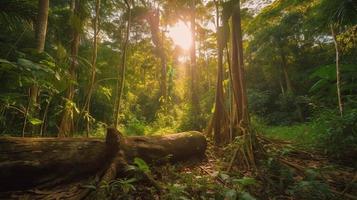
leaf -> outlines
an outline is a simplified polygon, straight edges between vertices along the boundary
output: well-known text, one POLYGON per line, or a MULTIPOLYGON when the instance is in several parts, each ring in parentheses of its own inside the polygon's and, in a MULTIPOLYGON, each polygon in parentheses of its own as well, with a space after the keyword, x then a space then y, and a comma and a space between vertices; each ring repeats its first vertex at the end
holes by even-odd
POLYGON ((320 89, 328 84, 328 81, 325 79, 321 79, 315 83, 310 89, 309 92, 314 92, 320 89))
POLYGON ((334 81, 332 80, 336 80, 336 70, 334 65, 326 65, 324 66, 320 66, 310 75, 310 79, 317 78, 319 78, 334 81))
POLYGON ((28 71, 39 70, 41 69, 41 67, 35 63, 27 59, 21 58, 20 57, 17 61, 18 64, 24 68, 24 69, 28 71))
POLYGON ((248 193, 246 192, 242 192, 239 199, 242 200, 256 200, 256 198, 255 198, 248 193))
POLYGON ((102 86, 99 86, 98 91, 99 92, 103 94, 107 99, 108 100, 110 100, 112 96, 112 92, 111 88, 102 86))
POLYGON ((55 77, 58 81, 61 80, 61 77, 59 73, 57 72, 55 72, 55 77))
POLYGON ((239 184, 243 186, 247 186, 256 184, 256 180, 254 178, 248 177, 244 177, 240 179, 235 179, 234 182, 239 184))
POLYGON ((93 190, 96 190, 97 189, 95 185, 84 185, 81 187, 93 190))
POLYGON ((33 125, 39 125, 43 123, 42 120, 41 120, 37 118, 31 118, 33 117, 29 118, 29 122, 33 125))
POLYGON ((219 175, 221 179, 226 180, 230 178, 230 176, 226 174, 222 173, 219 174, 219 175))
POLYGON ((237 198, 237 194, 236 190, 232 189, 230 189, 226 191, 224 195, 224 199, 227 200, 236 200, 237 198))
POLYGON ((139 169, 140 170, 146 173, 150 173, 150 171, 149 167, 145 161, 140 158, 136 157, 134 159, 134 164, 136 164, 139 169))

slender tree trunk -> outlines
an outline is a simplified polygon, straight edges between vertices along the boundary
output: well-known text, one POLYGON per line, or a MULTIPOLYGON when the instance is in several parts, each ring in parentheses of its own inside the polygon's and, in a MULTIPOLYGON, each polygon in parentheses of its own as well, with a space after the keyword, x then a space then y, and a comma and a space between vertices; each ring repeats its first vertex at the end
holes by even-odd
POLYGON ((219 6, 217 1, 214 1, 216 6, 216 21, 217 31, 216 29, 217 35, 217 65, 218 63, 217 70, 217 79, 216 88, 215 103, 213 116, 212 121, 213 125, 214 139, 216 144, 220 144, 228 142, 229 138, 227 134, 228 132, 228 117, 225 111, 224 101, 223 82, 223 53, 224 41, 225 41, 222 29, 219 24, 219 6))
POLYGON ((37 23, 36 32, 36 48, 38 52, 43 52, 44 50, 45 43, 46 39, 47 26, 48 18, 49 4, 49 0, 39 0, 39 7, 37 23))
MULTIPOLYGON (((285 53, 284 53, 282 48, 280 48, 282 68, 284 76, 284 77, 286 84, 286 93, 291 95, 295 98, 294 88, 293 88, 292 84, 288 71, 288 67, 285 53)), ((301 106, 297 103, 296 102, 296 107, 298 114, 298 116, 301 122, 305 121, 304 120, 304 116, 302 112, 301 106)), ((282 90, 284 96, 285 94, 285 93, 282 86, 282 90)), ((281 82, 280 79, 279 81, 281 82)))
POLYGON ((125 80, 126 60, 127 54, 127 50, 129 43, 130 32, 131 24, 131 6, 129 0, 125 0, 125 3, 127 7, 128 16, 130 16, 128 18, 126 30, 126 35, 123 48, 122 60, 121 67, 118 71, 117 93, 116 107, 115 112, 115 126, 118 130, 119 122, 119 117, 122 95, 124 88, 125 80), (121 71, 121 75, 120 73, 121 71))
POLYGON ((159 29, 160 16, 159 9, 155 9, 157 10, 153 10, 149 11, 148 15, 147 20, 149 24, 152 37, 152 40, 154 44, 155 45, 159 55, 161 63, 161 72, 160 83, 161 99, 162 97, 165 103, 167 100, 167 59, 164 48, 163 41, 164 37, 164 33, 163 30, 160 38, 160 27, 159 29))
POLYGON ((90 113, 90 107, 92 95, 94 87, 96 72, 97 49, 97 44, 99 29, 98 27, 99 23, 99 17, 100 5, 101 1, 100 0, 96 0, 95 9, 95 16, 93 22, 93 28, 94 32, 93 41, 93 48, 91 64, 92 65, 91 70, 91 77, 84 105, 82 110, 83 114, 88 116, 85 117, 86 125, 86 133, 87 137, 89 136, 90 128, 90 117, 89 119, 90 113))
POLYGON ((292 95, 293 91, 291 80, 288 72, 287 65, 286 57, 282 49, 281 51, 281 56, 282 64, 282 68, 286 84, 287 93, 291 93, 292 95))
MULTIPOLYGON (((71 131, 73 131, 73 111, 74 101, 73 103, 75 86, 73 82, 77 80, 76 73, 76 71, 78 63, 77 59, 79 46, 80 42, 80 35, 78 31, 73 27, 72 33, 71 56, 71 62, 69 70, 70 80, 69 86, 67 89, 64 109, 61 120, 59 128, 58 136, 60 137, 64 137, 68 136, 71 131)), ((79 0, 72 0, 72 5, 74 5, 72 9, 72 14, 75 15, 80 11, 80 4, 79 0)))
POLYGON ((335 30, 333 25, 331 25, 331 35, 332 33, 335 48, 336 60, 336 83, 337 91, 338 103, 340 115, 343 116, 343 106, 341 94, 341 85, 340 81, 341 81, 340 75, 339 62, 339 55, 340 53, 337 38, 335 30))
MULTIPOLYGON (((25 137, 26 126, 27 124, 29 112, 30 107, 31 103, 31 101, 28 101, 28 102, 25 113, 23 126, 22 133, 22 137, 25 137)), ((30 98, 31 92, 31 88, 29 88, 28 91, 28 95, 30 98)))
POLYGON ((197 118, 200 112, 199 101, 199 90, 197 84, 198 80, 197 79, 197 74, 196 53, 196 13, 195 9, 196 5, 196 1, 192 0, 191 5, 191 16, 190 20, 191 26, 191 32, 192 44, 190 54, 190 59, 191 65, 190 63, 191 73, 191 92, 192 114, 194 117, 194 121, 197 121, 197 118))
POLYGON ((279 84, 281 91, 282 95, 285 96, 285 91, 284 86, 282 80, 282 76, 280 70, 278 71, 279 73, 278 77, 279 75, 279 84))
MULTIPOLYGON (((45 43, 46 39, 47 25, 48 20, 49 0, 39 0, 38 3, 38 14, 36 24, 35 36, 36 42, 36 47, 37 53, 42 53, 44 50, 45 43)), ((38 101, 39 89, 37 84, 35 84, 30 87, 30 99, 29 97, 30 105, 28 114, 32 116, 37 118, 39 114, 38 105, 38 101)), ((35 127, 31 125, 31 131, 35 131, 35 127)))
POLYGON ((46 122, 45 124, 47 118, 49 107, 52 100, 52 95, 48 100, 48 101, 45 108, 42 120, 42 123, 40 129, 40 135, 41 137, 44 136, 45 132, 45 126, 46 122))

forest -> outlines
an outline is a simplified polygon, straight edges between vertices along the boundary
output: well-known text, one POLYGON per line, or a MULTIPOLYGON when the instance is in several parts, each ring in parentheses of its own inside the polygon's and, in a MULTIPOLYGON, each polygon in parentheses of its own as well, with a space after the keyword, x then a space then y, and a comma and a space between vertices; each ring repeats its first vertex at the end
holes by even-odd
POLYGON ((71 199, 216 200, 332 200, 357 199, 357 0, 0 0, 0 199, 71 199))

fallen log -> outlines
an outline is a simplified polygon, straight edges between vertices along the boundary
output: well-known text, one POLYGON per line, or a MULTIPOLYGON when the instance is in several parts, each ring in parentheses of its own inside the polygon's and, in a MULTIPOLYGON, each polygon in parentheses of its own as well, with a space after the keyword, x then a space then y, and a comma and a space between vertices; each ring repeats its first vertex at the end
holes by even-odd
POLYGON ((198 132, 187 132, 161 136, 145 136, 123 137, 119 132, 114 129, 108 129, 105 141, 100 139, 84 138, 20 138, 8 137, 0 138, 0 192, 24 190, 34 188, 49 188, 85 179, 91 176, 97 176, 106 181, 111 180, 119 176, 119 171, 118 167, 122 167, 136 157, 139 157, 150 163, 160 160, 160 162, 175 161, 183 160, 192 157, 199 157, 203 156, 206 148, 206 141, 204 136, 198 132))

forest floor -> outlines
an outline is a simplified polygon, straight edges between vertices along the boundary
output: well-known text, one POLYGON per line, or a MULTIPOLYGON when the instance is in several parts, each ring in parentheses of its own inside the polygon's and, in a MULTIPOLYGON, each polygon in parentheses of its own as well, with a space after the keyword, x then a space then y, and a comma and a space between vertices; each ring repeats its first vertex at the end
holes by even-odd
POLYGON ((241 199, 245 200, 260 199, 357 199, 354 195, 357 194, 357 173, 356 169, 340 165, 333 163, 320 153, 307 150, 296 149, 294 145, 290 142, 275 140, 267 148, 269 157, 260 164, 258 174, 251 171, 243 171, 234 167, 228 173, 227 170, 231 157, 230 150, 215 147, 210 141, 206 153, 206 157, 202 160, 189 161, 173 165, 169 164, 162 166, 156 166, 151 168, 151 172, 154 179, 166 189, 158 193, 154 188, 144 184, 135 184, 131 191, 128 191, 128 197, 135 199, 179 199, 183 200, 190 199, 220 199, 228 200, 241 199))
MULTIPOLYGON (((238 169, 235 165, 228 171, 235 145, 229 145, 224 148, 215 146, 209 139, 205 158, 161 165, 150 166, 145 163, 135 163, 130 166, 143 171, 152 179, 150 180, 141 176, 133 176, 117 179, 98 188, 87 181, 86 185, 68 185, 69 193, 73 190, 81 190, 85 188, 93 191, 89 197, 89 199, 157 200, 234 200, 238 199, 245 200, 264 199, 271 200, 292 200, 357 199, 357 169, 334 163, 320 153, 309 149, 299 149, 293 142, 262 137, 267 157, 258 163, 258 170, 254 171, 238 169)), ((14 199, 52 199, 57 189, 53 188, 49 191, 41 190, 27 191, 28 198, 21 192, 17 195, 13 194, 14 199)), ((57 191, 62 191, 61 186, 57 191)), ((63 196, 61 192, 57 194, 63 196)))

